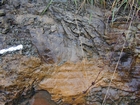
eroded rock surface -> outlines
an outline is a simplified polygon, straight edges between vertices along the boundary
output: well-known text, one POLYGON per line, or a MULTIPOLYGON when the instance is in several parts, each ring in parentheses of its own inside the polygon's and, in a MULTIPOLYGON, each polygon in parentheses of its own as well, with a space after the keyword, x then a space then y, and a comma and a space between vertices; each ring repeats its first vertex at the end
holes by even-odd
MULTIPOLYGON (((27 100, 24 102, 29 103, 29 100, 35 91, 36 90, 48 90, 51 95, 53 100, 57 102, 57 104, 75 104, 88 103, 86 104, 102 103, 103 100, 106 94, 107 88, 111 80, 114 67, 109 67, 107 64, 109 63, 104 64, 101 59, 94 59, 89 62, 89 61, 78 62, 76 63, 71 62, 67 62, 61 65, 62 66, 44 64, 41 62, 39 58, 31 57, 31 58, 15 55, 17 56, 11 56, 3 57, 3 61, 1 63, 0 68, 1 66, 0 73, 1 73, 0 77, 1 103, 6 104, 4 103, 11 104, 23 104, 22 100, 27 100)), ((138 58, 136 61, 135 70, 129 71, 129 75, 126 70, 125 72, 121 72, 119 71, 114 74, 113 80, 107 96, 107 103, 112 104, 116 103, 120 105, 127 103, 125 102, 132 103, 135 101, 135 103, 139 103, 138 98, 139 100, 139 69, 140 61, 138 58), (124 100, 127 98, 127 101, 124 100)))
POLYGON ((41 102, 45 102, 41 96, 33 96, 36 91, 41 89, 45 89, 51 93, 52 99, 61 105, 66 104, 81 104, 98 105, 102 104, 106 94, 106 104, 116 105, 128 104, 132 104, 136 105, 139 104, 140 92, 140 47, 140 37, 139 18, 133 20, 131 26, 123 16, 116 19, 113 24, 106 21, 108 14, 99 8, 94 6, 91 8, 87 5, 85 10, 84 8, 78 9, 74 3, 75 2, 63 0, 63 2, 55 0, 44 15, 40 15, 46 7, 48 0, 10 0, 6 2, 6 0, 0 0, 0 49, 6 48, 23 43, 23 49, 19 56, 13 54, 19 54, 19 52, 13 52, 8 54, 0 55, 0 104, 4 105, 7 104, 19 105, 34 104, 29 102, 29 100, 33 95, 32 101, 37 98, 36 104, 41 100, 41 102), (120 59, 117 70, 114 74, 113 80, 110 86, 111 86, 107 94, 108 87, 111 80, 114 69, 119 59, 120 59), (121 51, 124 46, 123 52, 121 51))
MULTIPOLYGON (((47 78, 40 82, 39 87, 42 89, 48 90, 50 93, 55 94, 51 97, 55 100, 60 100, 65 103, 69 103, 69 102, 73 104, 83 103, 86 101, 89 104, 101 103, 105 96, 107 91, 107 88, 112 78, 112 75, 114 67, 113 68, 109 67, 103 63, 103 62, 98 59, 94 59, 93 61, 89 62, 88 61, 74 64, 72 63, 64 63, 66 64, 60 66, 56 66, 52 76, 51 78, 47 78), (84 93, 89 87, 90 87, 88 95, 84 93), (71 97, 72 98, 67 98, 67 96, 71 97), (86 100, 85 99, 86 95, 87 96, 86 100), (47 85, 47 84, 51 84, 52 85, 47 85), (93 86, 90 85, 93 84, 93 86), (57 94, 54 93, 59 93, 57 94)), ((133 74, 134 71, 127 73, 127 71, 124 72, 116 72, 114 75, 113 80, 111 84, 111 88, 109 90, 107 97, 107 103, 112 104, 116 103, 120 105, 124 102, 120 101, 123 100, 126 94, 125 93, 129 94, 128 95, 128 102, 133 104, 133 100, 131 100, 130 96, 136 96, 138 97, 134 99, 139 99, 139 96, 136 95, 139 93, 139 80, 136 75, 136 78, 131 78, 133 74)), ((138 58, 138 60, 136 66, 140 63, 138 58)), ((139 101, 138 100, 134 103, 139 103, 139 101)), ((136 68, 139 69, 139 68, 140 67, 136 68)), ((139 73, 136 74, 139 75, 139 73)))
MULTIPOLYGON (((46 18, 46 23, 42 20, 38 20, 38 16, 26 16, 23 18, 28 18, 33 20, 31 24, 35 24, 34 18, 41 22, 41 24, 37 24, 36 27, 27 26, 30 31, 31 35, 33 38, 32 40, 35 46, 37 47, 38 51, 44 60, 49 63, 57 63, 61 64, 67 61, 72 61, 74 62, 82 60, 84 58, 91 58, 95 57, 104 56, 105 52, 104 51, 107 45, 104 39, 105 33, 105 25, 102 18, 103 14, 98 7, 94 8, 93 16, 90 21, 88 16, 90 9, 87 9, 87 14, 83 14, 79 15, 75 13, 76 11, 69 12, 69 8, 70 10, 72 5, 65 10, 62 8, 66 8, 66 4, 64 3, 60 5, 57 5, 57 3, 54 3, 53 6, 50 6, 49 11, 52 16, 51 18, 45 16, 46 18)), ((24 24, 28 24, 30 21, 29 19, 28 22, 24 24)), ((21 23, 24 19, 20 19, 21 23)))

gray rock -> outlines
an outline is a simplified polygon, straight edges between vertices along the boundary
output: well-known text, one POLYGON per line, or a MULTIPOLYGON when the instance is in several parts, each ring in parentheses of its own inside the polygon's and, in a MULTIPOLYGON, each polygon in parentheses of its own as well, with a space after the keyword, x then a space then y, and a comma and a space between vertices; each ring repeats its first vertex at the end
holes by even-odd
POLYGON ((0 0, 0 5, 3 5, 6 0, 0 0))
POLYGON ((138 24, 137 27, 140 31, 140 24, 138 24))
POLYGON ((137 27, 131 26, 130 30, 131 29, 133 31, 137 31, 137 27))
POLYGON ((109 93, 112 99, 114 100, 118 100, 119 98, 119 94, 118 96, 117 90, 113 89, 109 89, 109 93))
POLYGON ((106 95, 107 93, 107 100, 108 99, 111 100, 109 99, 114 100, 118 100, 119 99, 119 95, 117 91, 117 90, 110 88, 108 92, 108 95, 107 92, 107 90, 108 89, 104 88, 102 90, 102 97, 104 97, 106 95))
POLYGON ((92 104, 97 105, 101 105, 101 103, 99 102, 95 102, 92 104))
POLYGON ((4 34, 8 33, 9 29, 8 28, 4 28, 6 29, 3 29, 1 33, 4 34))
POLYGON ((136 99, 136 96, 131 96, 130 99, 136 99))
POLYGON ((5 14, 6 14, 4 9, 0 9, 0 16, 5 16, 5 14))
POLYGON ((98 88, 93 88, 92 87, 91 92, 97 92, 101 91, 101 87, 96 87, 98 88))
POLYGON ((120 96, 126 96, 130 93, 120 90, 118 90, 119 97, 120 96))

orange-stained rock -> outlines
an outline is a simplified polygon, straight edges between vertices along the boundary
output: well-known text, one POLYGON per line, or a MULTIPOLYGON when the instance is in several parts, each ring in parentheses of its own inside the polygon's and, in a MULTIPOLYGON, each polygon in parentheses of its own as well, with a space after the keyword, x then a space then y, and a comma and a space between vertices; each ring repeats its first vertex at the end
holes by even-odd
MULTIPOLYGON (((0 94, 2 99, 5 100, 9 100, 8 99, 12 100, 18 98, 20 94, 25 95, 33 86, 37 90, 47 90, 52 96, 52 100, 54 100, 58 102, 62 102, 67 104, 78 105, 76 104, 84 105, 85 101, 85 96, 88 94, 83 94, 83 91, 87 90, 95 80, 95 85, 92 86, 89 90, 89 92, 92 87, 96 88, 101 87, 108 87, 110 80, 111 80, 114 69, 114 67, 109 67, 107 62, 103 62, 103 60, 99 59, 94 59, 90 61, 83 61, 75 63, 67 62, 60 66, 54 65, 42 64, 42 62, 37 58, 33 57, 29 58, 24 56, 19 56, 15 55, 17 56, 9 56, 2 59, 4 59, 0 66, 0 89, 2 94, 0 94), (3 93, 8 93, 6 94, 3 93)), ((136 69, 128 72, 121 69, 121 71, 117 70, 113 77, 113 81, 111 83, 111 88, 117 89, 123 91, 123 90, 131 93, 133 91, 137 91, 136 97, 139 97, 139 82, 140 70, 139 72, 140 59, 138 58, 135 63, 135 65, 136 69)), ((30 102, 33 105, 52 105, 54 104, 50 104, 50 96, 45 95, 43 95, 47 93, 37 93, 32 99, 30 102), (47 99, 45 98, 48 97, 47 99)), ((110 92, 117 95, 116 91, 112 91, 110 92)), ((1 101, 1 103, 5 103, 5 101, 1 101)), ((103 91, 102 93, 102 97, 104 95, 103 91)), ((115 97, 116 100, 119 97, 115 97)), ((122 95, 125 96, 127 95, 122 95)))
MULTIPOLYGON (((54 71, 51 76, 50 78, 46 78, 39 84, 39 88, 42 89, 48 90, 52 95, 53 93, 52 97, 54 100, 58 100, 62 99, 65 103, 76 104, 81 103, 79 104, 84 103, 85 99, 85 94, 83 94, 83 91, 87 90, 94 81, 96 80, 97 84, 96 82, 94 86, 91 87, 97 87, 101 86, 106 87, 108 86, 112 76, 113 72, 110 72, 110 68, 106 65, 100 60, 94 59, 94 61, 88 62, 89 61, 83 62, 79 62, 75 64, 73 63, 66 63, 60 66, 56 66, 54 69, 54 71), (97 75, 99 74, 99 76, 97 75), (98 76, 98 78, 96 77, 98 76), (97 78, 97 81, 96 79, 97 78)), ((113 87, 124 90, 129 91, 130 91, 130 89, 128 85, 123 82, 117 72, 114 75, 114 79, 112 82, 111 87, 113 87)))

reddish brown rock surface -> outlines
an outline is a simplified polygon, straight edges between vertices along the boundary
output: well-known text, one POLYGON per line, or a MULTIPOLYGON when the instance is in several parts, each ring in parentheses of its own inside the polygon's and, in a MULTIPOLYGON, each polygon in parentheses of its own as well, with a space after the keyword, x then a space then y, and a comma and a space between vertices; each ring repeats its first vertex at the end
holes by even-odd
POLYGON ((51 95, 46 91, 38 91, 32 98, 30 101, 30 105, 57 105, 55 102, 51 100, 51 95))

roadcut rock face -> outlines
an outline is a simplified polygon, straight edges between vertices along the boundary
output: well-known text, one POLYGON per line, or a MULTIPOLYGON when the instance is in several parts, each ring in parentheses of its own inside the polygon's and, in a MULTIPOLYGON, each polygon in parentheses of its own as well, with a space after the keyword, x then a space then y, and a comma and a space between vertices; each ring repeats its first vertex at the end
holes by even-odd
MULTIPOLYGON (((13 56, 8 56, 2 60, 4 60, 1 64, 1 88, 0 86, 1 90, 2 101, 0 102, 11 104, 9 103, 17 104, 21 103, 23 98, 27 104, 30 101, 26 100, 31 98, 35 92, 35 90, 46 90, 50 93, 52 97, 53 98, 50 99, 55 101, 59 104, 66 103, 73 104, 90 103, 94 104, 95 103, 101 103, 106 93, 107 89, 108 86, 112 77, 113 69, 115 67, 110 67, 103 63, 101 59, 96 59, 89 61, 84 61, 75 63, 71 62, 67 62, 61 65, 62 66, 54 65, 50 65, 41 63, 40 59, 38 58, 31 57, 31 58, 20 56, 22 55, 17 55, 13 56)), ((135 100, 139 98, 139 68, 134 69, 136 70, 130 72, 130 74, 129 74, 125 71, 126 72, 119 71, 114 74, 114 76, 108 95, 107 99, 107 103, 113 104, 114 103, 127 103, 125 102, 133 103, 133 100, 135 100), (127 101, 125 101, 125 98, 127 98, 127 101), (114 100, 113 102, 110 100, 114 100)), ((139 60, 137 59, 135 67, 138 67, 139 63, 139 60)), ((138 103, 138 101, 135 102, 138 103)))
MULTIPOLYGON (((111 14, 109 10, 104 9, 94 6, 92 8, 87 4, 85 4, 86 10, 84 7, 78 10, 73 1, 59 1, 55 0, 44 14, 45 15, 40 15, 49 1, 45 0, 2 0, 0 3, 0 49, 8 48, 22 44, 24 48, 20 51, 9 52, 0 55, 0 105, 40 105, 38 104, 47 105, 75 105, 79 104, 86 105, 101 105, 105 99, 105 105, 125 105, 129 104, 138 105, 140 104, 139 97, 140 99, 140 38, 139 17, 134 18, 130 28, 130 24, 124 16, 117 16, 113 24, 108 19, 111 14), (118 61, 118 65, 115 74, 114 71, 118 61)), ((81 7, 80 2, 77 6, 81 7)))

